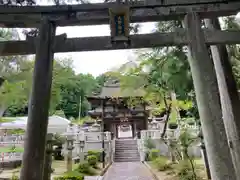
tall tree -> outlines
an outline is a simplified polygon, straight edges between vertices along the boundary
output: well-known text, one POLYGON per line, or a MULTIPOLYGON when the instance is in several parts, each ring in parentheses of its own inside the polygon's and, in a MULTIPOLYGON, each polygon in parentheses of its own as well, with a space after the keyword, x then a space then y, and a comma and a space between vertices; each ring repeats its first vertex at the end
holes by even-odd
MULTIPOLYGON (((1 82, 3 83, 2 84, 0 88, 0 117, 1 117, 6 109, 10 106, 14 104, 22 104, 21 101, 25 98, 26 94, 26 88, 28 73, 28 68, 29 62, 27 61, 25 56, 12 56, 10 57, 0 57, 0 77, 5 80, 1 82)), ((4 40, 15 39, 16 35, 14 31, 10 30, 0 29, 0 35, 4 40)))
POLYGON ((59 106, 58 104, 58 108, 62 109, 68 118, 72 117, 77 118, 79 115, 79 110, 81 113, 81 117, 86 116, 89 108, 89 105, 85 97, 91 95, 94 89, 98 86, 97 82, 93 76, 89 74, 79 74, 71 78, 66 82, 61 85, 61 100, 59 106))

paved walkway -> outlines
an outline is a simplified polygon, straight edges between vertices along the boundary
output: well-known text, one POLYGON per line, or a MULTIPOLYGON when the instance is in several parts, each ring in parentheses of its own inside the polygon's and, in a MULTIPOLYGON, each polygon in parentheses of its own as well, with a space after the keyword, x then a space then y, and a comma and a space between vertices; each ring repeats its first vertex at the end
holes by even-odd
POLYGON ((154 179, 148 169, 140 162, 117 162, 113 163, 104 176, 103 180, 154 180, 154 179))
POLYGON ((85 175, 84 180, 102 180, 103 177, 101 176, 86 176, 85 175))

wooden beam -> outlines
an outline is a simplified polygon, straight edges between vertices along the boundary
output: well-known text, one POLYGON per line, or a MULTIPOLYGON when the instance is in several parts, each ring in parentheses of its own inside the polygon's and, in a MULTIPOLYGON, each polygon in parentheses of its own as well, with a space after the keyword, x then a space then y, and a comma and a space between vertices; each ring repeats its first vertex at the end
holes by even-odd
MULTIPOLYGON (((169 33, 158 33, 146 34, 134 35, 130 36, 131 45, 127 47, 123 44, 119 45, 112 45, 110 36, 96 37, 71 38, 63 39, 65 38, 56 38, 56 42, 54 48, 54 52, 58 53, 69 52, 94 51, 105 50, 128 49, 146 48, 157 47, 169 46, 180 45, 185 45, 189 42, 183 29, 176 29, 176 31, 169 33)), ((27 41, 0 41, 0 56, 18 55, 35 54, 35 49, 36 40, 31 40, 27 41)), ((218 44, 240 44, 240 31, 213 31, 205 28, 204 32, 207 44, 211 45, 218 44)))
MULTIPOLYGON (((37 12, 39 11, 24 14, 24 13, 11 12, 8 14, 1 12, 1 5, 0 7, 0 27, 38 27, 41 21, 42 15, 48 16, 50 20, 55 22, 57 26, 64 26, 87 25, 92 25, 109 24, 109 18, 108 9, 104 9, 96 11, 90 12, 81 12, 77 10, 78 8, 73 6, 60 6, 58 11, 54 11, 50 12, 51 8, 47 7, 39 7, 43 12, 37 12), (66 7, 69 9, 64 11, 65 10, 59 11, 62 9, 67 9, 66 7)), ((198 13, 203 18, 207 18, 221 16, 235 15, 240 9, 240 2, 233 2, 226 4, 227 3, 213 4, 215 3, 209 4, 189 5, 179 6, 175 5, 151 8, 134 8, 131 5, 130 12, 130 22, 133 23, 140 22, 144 22, 163 21, 181 19, 188 13, 193 11, 198 13)), ((83 5, 75 5, 80 7, 83 5)))
MULTIPOLYGON (((90 3, 75 5, 63 5, 41 6, 0 6, 0 14, 23 14, 42 13, 64 13, 77 11, 78 12, 87 12, 106 10, 117 6, 120 5, 115 3, 109 2, 111 3, 96 3, 90 4, 90 3)), ((153 8, 158 7, 179 6, 206 4, 213 4, 226 3, 229 1, 225 0, 191 0, 191 2, 188 0, 168 0, 164 1, 160 0, 153 0, 151 1, 135 1, 131 3, 131 2, 128 4, 130 8, 153 8)))
MULTIPOLYGON (((240 113, 239 109, 240 105, 240 100, 239 100, 237 84, 234 76, 229 54, 225 45, 215 45, 210 47, 212 53, 212 57, 214 64, 217 79, 222 111, 222 117, 225 128, 226 133, 229 144, 232 144, 232 148, 229 148, 231 153, 233 163, 237 177, 240 177, 240 141, 236 141, 235 139, 240 139, 240 132, 239 134, 240 125, 239 121, 240 117, 240 113)), ((210 28, 214 30, 215 29, 221 30, 220 24, 218 19, 205 19, 205 25, 210 28)))
POLYGON ((237 180, 231 158, 226 135, 224 126, 222 118, 222 112, 221 108, 217 82, 216 75, 214 68, 213 62, 209 55, 209 52, 205 43, 205 36, 201 28, 202 24, 200 18, 196 13, 193 12, 186 15, 184 26, 185 24, 187 31, 187 35, 190 41, 188 48, 189 53, 188 56, 188 60, 192 74, 193 83, 196 96, 197 107, 198 107, 202 129, 208 157, 209 161, 211 176, 212 179, 224 180, 229 179, 233 180, 237 180))

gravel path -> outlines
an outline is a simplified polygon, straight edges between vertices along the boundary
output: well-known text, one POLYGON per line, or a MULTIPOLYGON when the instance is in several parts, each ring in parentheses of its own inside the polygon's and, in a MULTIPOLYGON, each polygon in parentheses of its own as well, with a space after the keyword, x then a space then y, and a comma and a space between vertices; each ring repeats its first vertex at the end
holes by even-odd
POLYGON ((113 163, 104 176, 103 180, 154 180, 154 179, 148 169, 140 162, 117 162, 113 163))

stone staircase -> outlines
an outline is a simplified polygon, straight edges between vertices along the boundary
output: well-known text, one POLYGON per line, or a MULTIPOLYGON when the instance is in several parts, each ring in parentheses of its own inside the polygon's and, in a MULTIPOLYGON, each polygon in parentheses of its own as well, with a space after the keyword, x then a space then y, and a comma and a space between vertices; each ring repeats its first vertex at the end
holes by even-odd
POLYGON ((140 161, 140 156, 138 150, 137 144, 137 140, 129 139, 119 139, 115 141, 115 152, 114 161, 117 162, 131 162, 140 161))

